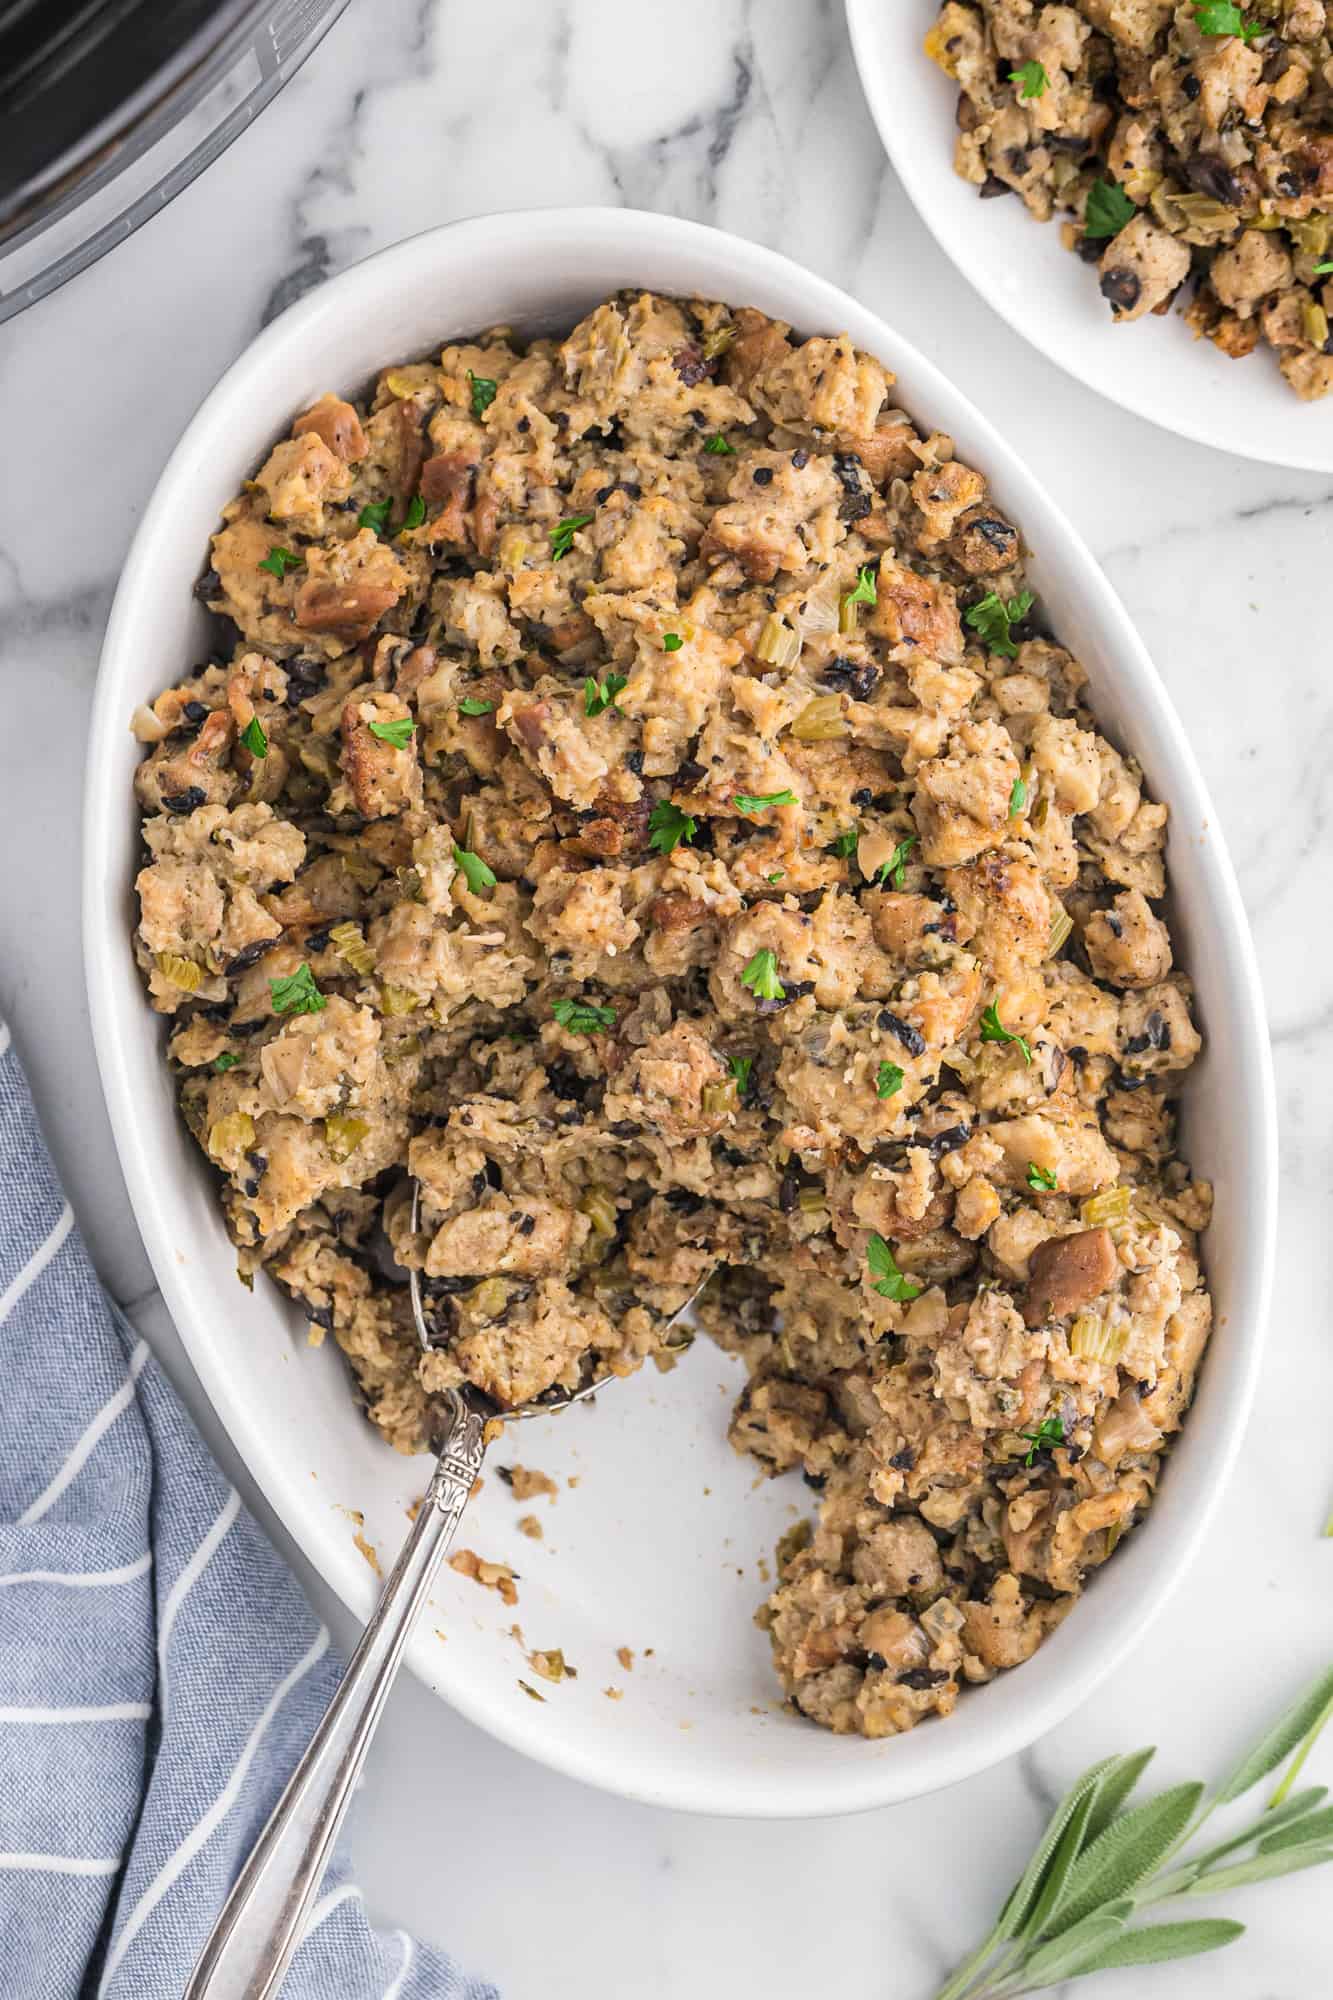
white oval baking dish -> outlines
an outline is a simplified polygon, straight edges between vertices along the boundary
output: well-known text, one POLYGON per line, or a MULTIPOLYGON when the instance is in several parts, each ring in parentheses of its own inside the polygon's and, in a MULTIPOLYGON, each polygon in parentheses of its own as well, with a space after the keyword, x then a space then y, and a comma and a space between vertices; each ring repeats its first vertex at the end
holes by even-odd
POLYGON ((207 398, 163 471, 124 568, 105 639, 86 779, 84 928, 91 1007, 103 1083, 131 1198, 163 1292, 210 1397, 273 1507, 340 1597, 364 1615, 377 1588, 348 1511, 364 1514, 364 1538, 386 1554, 395 1550, 427 1464, 395 1457, 362 1420, 335 1348, 309 1349, 295 1311, 265 1283, 243 1292, 207 1167, 175 1111, 158 1019, 147 1008, 130 951, 133 877, 139 864, 130 713, 204 654, 207 622, 191 596, 219 511, 297 412, 327 388, 354 389, 385 364, 499 320, 532 332, 566 328, 605 293, 630 285, 754 304, 808 332, 845 330, 897 372, 902 403, 983 470, 1035 553, 1031 573, 1052 627, 1084 660, 1102 724, 1141 760, 1152 790, 1172 807, 1170 857, 1180 958, 1194 976, 1208 1047, 1190 1086, 1185 1144, 1197 1171, 1217 1182, 1216 1218, 1205 1244, 1219 1320, 1195 1405, 1152 1512, 1030 1664, 963 1698, 953 1718, 890 1741, 839 1740, 780 1711, 763 1635, 751 1623, 774 1542, 808 1496, 796 1480, 757 1483, 722 1435, 737 1372, 704 1340, 669 1379, 647 1371, 583 1409, 524 1430, 520 1447, 495 1446, 493 1460, 534 1463, 560 1480, 541 1545, 516 1532, 518 1509, 492 1470, 461 1539, 521 1572, 516 1609, 446 1569, 408 1656, 415 1671, 458 1710, 510 1744, 569 1774, 642 1801, 727 1815, 821 1815, 883 1805, 952 1783, 1019 1749, 1061 1719, 1114 1669, 1188 1567, 1242 1436, 1258 1367, 1272 1253, 1277 1168, 1273 1087, 1259 985, 1238 891, 1191 752, 1142 644, 1089 551, 1001 438, 930 362, 851 298, 774 253, 732 236, 664 216, 611 210, 552 210, 467 220, 398 244, 324 284, 262 333, 207 398), (516 1622, 528 1647, 561 1647, 580 1675, 533 1698, 516 1622), (628 1674, 615 1657, 622 1645, 638 1656, 628 1674))

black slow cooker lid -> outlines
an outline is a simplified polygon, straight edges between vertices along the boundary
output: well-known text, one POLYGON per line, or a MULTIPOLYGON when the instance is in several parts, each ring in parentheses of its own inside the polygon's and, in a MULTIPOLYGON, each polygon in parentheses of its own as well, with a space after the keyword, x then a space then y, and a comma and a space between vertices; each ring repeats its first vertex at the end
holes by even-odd
POLYGON ((121 136, 155 100, 172 90, 240 20, 264 10, 257 0, 0 0, 0 226, 16 221, 41 195, 76 176, 121 136))

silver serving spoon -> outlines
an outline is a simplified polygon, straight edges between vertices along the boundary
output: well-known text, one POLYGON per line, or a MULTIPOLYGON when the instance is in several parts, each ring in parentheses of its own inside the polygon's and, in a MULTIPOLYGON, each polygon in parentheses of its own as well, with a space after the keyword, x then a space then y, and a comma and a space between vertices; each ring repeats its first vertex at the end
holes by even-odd
MULTIPOLYGON (((591 1396, 614 1378, 606 1373, 572 1391, 547 1392, 548 1398, 505 1410, 474 1390, 445 1392, 445 1424, 432 1476, 403 1549, 387 1578, 379 1600, 323 1718, 234 1884, 186 1987, 182 2000, 274 2000, 299 1943, 412 1628, 463 1514, 488 1445, 506 1422, 555 1413, 591 1396)), ((440 1345, 425 1308, 418 1271, 409 1270, 412 1310, 419 1340, 425 1350, 440 1345)), ((711 1275, 709 1271, 666 1324, 673 1326, 694 1303, 711 1275)), ((415 1235, 419 1214, 419 1186, 413 1181, 411 1225, 415 1235)))

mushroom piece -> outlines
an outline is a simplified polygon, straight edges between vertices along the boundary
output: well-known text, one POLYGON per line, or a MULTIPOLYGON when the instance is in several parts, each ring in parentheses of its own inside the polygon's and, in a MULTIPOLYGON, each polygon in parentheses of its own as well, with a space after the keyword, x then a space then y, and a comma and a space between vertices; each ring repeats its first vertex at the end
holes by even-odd
POLYGON ((1112 1284, 1120 1269, 1112 1237, 1103 1225, 1048 1240, 1038 1245, 1031 1255, 1029 1282, 1022 1313, 1027 1327, 1036 1327, 1053 1318, 1063 1318, 1094 1300, 1112 1284))

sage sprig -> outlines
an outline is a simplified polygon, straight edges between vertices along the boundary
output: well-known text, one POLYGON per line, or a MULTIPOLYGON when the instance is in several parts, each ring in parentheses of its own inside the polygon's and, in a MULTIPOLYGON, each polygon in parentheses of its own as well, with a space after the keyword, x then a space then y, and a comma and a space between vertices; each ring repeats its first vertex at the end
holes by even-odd
POLYGON ((1231 1919, 1186 1916, 1193 1900, 1333 1860, 1333 1814, 1323 1785, 1293 1792, 1293 1782, 1333 1709, 1332 1666, 1268 1730, 1218 1788, 1206 1796, 1203 1783, 1180 1783, 1135 1806, 1129 1798, 1155 1752, 1151 1748, 1104 1760, 1083 1773, 1061 1800, 990 1934, 935 1996, 935 2000, 1012 2000, 1094 1972, 1193 1956, 1221 1948, 1242 1934, 1245 1926, 1231 1919), (1211 1814, 1251 1790, 1289 1758, 1288 1770, 1255 1820, 1209 1847, 1193 1846, 1211 1814), (1169 1923, 1134 1923, 1138 1914, 1169 1901, 1180 1915, 1169 1923))

